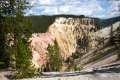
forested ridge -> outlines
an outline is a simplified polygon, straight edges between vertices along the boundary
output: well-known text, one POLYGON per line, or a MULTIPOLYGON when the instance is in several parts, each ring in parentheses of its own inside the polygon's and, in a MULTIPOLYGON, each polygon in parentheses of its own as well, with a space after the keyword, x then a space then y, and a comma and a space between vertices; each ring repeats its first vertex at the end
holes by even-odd
MULTIPOLYGON (((31 18, 32 24, 32 28, 33 32, 46 32, 50 24, 51 25, 55 20, 55 18, 59 17, 72 18, 83 18, 88 16, 80 15, 77 16, 73 15, 52 15, 50 16, 46 15, 36 16, 32 15, 30 16, 25 16, 28 17, 30 20, 31 18)), ((94 16, 93 19, 95 19, 95 20, 97 24, 98 25, 104 28, 105 27, 106 27, 118 21, 120 21, 120 17, 118 17, 120 16, 111 18, 105 19, 94 18, 94 16)), ((91 16, 90 18, 92 18, 91 16)))

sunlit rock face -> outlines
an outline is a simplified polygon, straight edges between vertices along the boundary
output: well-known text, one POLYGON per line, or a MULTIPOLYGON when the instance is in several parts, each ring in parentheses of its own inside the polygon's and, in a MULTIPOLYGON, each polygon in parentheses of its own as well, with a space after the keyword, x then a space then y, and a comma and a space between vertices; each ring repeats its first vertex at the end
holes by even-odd
POLYGON ((36 33, 32 34, 30 47, 32 51, 33 58, 32 61, 33 63, 37 68, 43 66, 41 65, 45 65, 46 61, 46 57, 47 49, 48 45, 52 45, 54 44, 54 40, 56 40, 58 44, 62 58, 65 60, 69 58, 73 54, 77 52, 80 53, 85 53, 91 49, 95 48, 95 47, 97 44, 97 42, 95 42, 95 36, 97 35, 93 34, 96 30, 97 30, 95 26, 94 25, 94 20, 90 18, 70 18, 58 17, 60 18, 56 18, 55 22, 53 22, 53 24, 49 26, 49 28, 47 32, 45 33, 36 33))
POLYGON ((59 46, 61 53, 62 57, 65 59, 66 59, 71 56, 71 55, 77 51, 83 53, 87 52, 87 50, 95 48, 95 47, 97 44, 97 42, 95 42, 95 34, 92 34, 97 30, 96 27, 94 25, 94 20, 90 18, 69 18, 59 17, 61 18, 56 18, 55 22, 49 27, 49 31, 55 38, 59 46))
POLYGON ((84 69, 92 67, 96 67, 104 65, 112 64, 117 63, 119 63, 120 57, 118 57, 120 52, 119 46, 118 45, 120 37, 116 36, 119 35, 120 21, 119 21, 117 22, 116 22, 113 24, 109 26, 108 26, 105 28, 99 30, 94 33, 93 33, 95 38, 95 42, 97 43, 96 47, 92 50, 91 50, 86 54, 85 54, 79 58, 74 61, 74 63, 79 64, 80 67, 81 65, 84 69))
MULTIPOLYGON (((67 61, 67 59, 71 58, 75 54, 77 54, 77 58, 74 58, 74 63, 82 65, 85 65, 96 60, 97 60, 97 58, 104 54, 104 52, 108 52, 107 51, 105 47, 105 49, 106 51, 102 52, 104 51, 101 49, 106 46, 106 44, 109 40, 111 36, 111 28, 113 32, 117 29, 119 25, 118 24, 120 23, 117 23, 113 24, 113 28, 112 29, 111 26, 101 29, 100 28, 99 26, 95 25, 96 24, 94 19, 90 18, 70 18, 58 17, 60 18, 56 18, 54 22, 49 27, 47 32, 45 33, 35 33, 32 35, 30 47, 31 47, 33 57, 32 61, 35 66, 35 67, 39 68, 46 64, 46 57, 47 49, 48 45, 54 45, 54 41, 56 40, 59 47, 60 52, 63 59, 63 60, 67 61)), ((113 46, 111 46, 111 50, 112 48, 113 50, 113 46)), ((110 47, 110 46, 108 46, 108 50, 110 47)))
POLYGON ((30 38, 31 44, 30 42, 30 47, 32 51, 32 57, 33 55, 32 62, 36 68, 39 68, 46 64, 46 57, 47 49, 48 45, 54 45, 54 37, 50 34, 52 33, 47 32, 45 33, 36 33, 32 34, 32 37, 30 38))

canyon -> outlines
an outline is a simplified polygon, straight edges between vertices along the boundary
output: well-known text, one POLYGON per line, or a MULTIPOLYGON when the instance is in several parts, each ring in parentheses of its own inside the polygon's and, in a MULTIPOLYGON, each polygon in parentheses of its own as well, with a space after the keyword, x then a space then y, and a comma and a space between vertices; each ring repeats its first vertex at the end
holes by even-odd
MULTIPOLYGON (((117 31, 120 27, 120 21, 118 21, 106 27, 100 26, 96 22, 94 18, 88 18, 90 17, 82 18, 75 18, 71 17, 67 18, 63 17, 59 17, 55 19, 55 20, 48 28, 47 32, 43 33, 33 33, 32 40, 32 42, 34 42, 37 44, 31 46, 33 47, 32 48, 36 49, 31 52, 37 51, 37 55, 41 55, 41 53, 45 54, 47 50, 46 50, 49 44, 53 43, 55 39, 58 44, 63 61, 68 61, 66 60, 73 61, 73 64, 77 66, 77 67, 81 67, 83 70, 87 68, 96 67, 109 64, 116 63, 116 62, 119 63, 119 56, 120 50, 117 48, 120 48, 116 45, 116 38, 120 39, 120 37, 114 37, 117 35, 119 36, 119 31, 117 31), (39 37, 42 35, 47 36, 46 38, 44 37, 45 38, 39 37), (39 35, 37 37, 33 36, 35 35, 39 35), (36 39, 37 40, 37 39, 39 40, 35 42, 36 39), (39 51, 42 50, 43 50, 43 52, 39 51)), ((38 62, 37 63, 34 61, 39 61, 42 58, 38 57, 39 58, 41 58, 37 60, 34 59, 38 59, 35 57, 33 58, 34 64, 35 62, 38 68, 40 65, 40 63, 38 62)), ((117 40, 118 43, 120 41, 118 40, 117 40)), ((55 44, 51 44, 53 45, 55 44)), ((34 55, 36 55, 35 53, 34 55)))

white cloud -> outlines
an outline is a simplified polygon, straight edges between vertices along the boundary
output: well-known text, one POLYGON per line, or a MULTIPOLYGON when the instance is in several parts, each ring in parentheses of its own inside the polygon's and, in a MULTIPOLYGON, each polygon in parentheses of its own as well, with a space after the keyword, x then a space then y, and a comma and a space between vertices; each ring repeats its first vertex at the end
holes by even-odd
POLYGON ((76 1, 75 3, 74 1, 72 5, 72 2, 69 2, 68 4, 60 6, 59 12, 61 13, 68 14, 73 14, 77 15, 84 14, 88 16, 92 16, 96 14, 96 12, 99 12, 104 10, 96 0, 87 1, 84 3, 83 4, 81 0, 81 2, 77 0, 76 1), (78 2, 78 3, 77 4, 77 2, 78 2))
POLYGON ((41 12, 42 15, 48 14, 46 15, 58 14, 57 7, 49 7, 48 6, 44 7, 44 10, 42 11, 41 12))
POLYGON ((81 5, 82 4, 81 0, 65 0, 65 4, 70 5, 74 5, 72 4, 77 5, 81 5))
POLYGON ((65 2, 65 0, 59 0, 61 1, 55 0, 28 0, 30 3, 30 5, 35 6, 47 6, 58 5, 62 3, 63 2, 65 2))
MULTIPOLYGON (((103 1, 99 0, 29 0, 32 6, 33 4, 34 8, 36 5, 36 9, 38 6, 39 8, 35 10, 33 9, 30 10, 29 13, 38 14, 50 15, 59 14, 67 14, 80 15, 82 14, 83 15, 95 17, 112 17, 118 15, 120 15, 120 10, 119 12, 120 8, 118 6, 120 3, 120 1, 119 0, 117 1, 118 0, 114 1, 115 0, 111 1, 111 5, 109 5, 107 4, 107 6, 110 8, 107 9, 100 4, 100 1, 103 3, 101 4, 105 3, 103 1)), ((107 2, 110 2, 106 0, 104 0, 107 2)), ((105 5, 106 5, 106 3, 104 4, 105 5)))
POLYGON ((52 1, 48 0, 38 0, 40 4, 51 4, 52 1))
POLYGON ((111 17, 120 16, 120 1, 118 0, 119 1, 115 0, 113 1, 111 1, 112 6, 111 4, 110 9, 107 13, 108 15, 108 17, 111 17))
POLYGON ((64 5, 59 7, 59 11, 57 12, 62 13, 69 13, 72 6, 68 5, 64 5))

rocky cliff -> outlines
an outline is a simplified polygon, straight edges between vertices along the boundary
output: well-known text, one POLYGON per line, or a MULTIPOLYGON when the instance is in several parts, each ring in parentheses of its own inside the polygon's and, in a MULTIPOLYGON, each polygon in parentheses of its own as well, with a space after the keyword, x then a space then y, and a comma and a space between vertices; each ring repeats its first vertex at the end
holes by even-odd
POLYGON ((54 36, 50 35, 52 34, 48 32, 44 33, 36 33, 32 34, 32 37, 30 38, 31 44, 30 42, 30 47, 32 51, 32 57, 33 55, 32 60, 33 66, 37 67, 35 68, 40 68, 44 65, 46 64, 46 57, 47 49, 48 45, 53 45, 54 43, 54 39, 55 41, 54 36))
MULTIPOLYGON (((78 66, 81 67, 81 66, 85 68, 93 66, 93 67, 98 65, 99 63, 99 66, 102 65, 116 61, 118 59, 117 55, 118 56, 120 52, 119 49, 116 48, 115 41, 112 40, 115 40, 116 33, 119 36, 117 33, 118 28, 120 27, 120 23, 119 21, 113 24, 112 25, 105 28, 104 28, 98 24, 96 23, 95 19, 91 18, 71 18, 73 17, 68 18, 62 17, 57 17, 54 22, 50 25, 48 30, 45 34, 49 33, 50 35, 46 37, 51 39, 51 37, 56 38, 51 40, 53 41, 56 40, 58 44, 60 51, 62 57, 64 61, 71 60, 72 60, 73 63, 78 66), (105 59, 105 61, 101 61, 101 60, 105 59), (113 54, 116 54, 116 56, 115 55, 113 54), (112 59, 111 57, 112 55, 112 59), (95 64, 97 65, 94 65, 95 64)), ((39 40, 37 44, 31 47, 35 48, 38 44, 38 46, 36 47, 44 47, 44 45, 39 45, 39 40)), ((40 50, 38 50, 38 53, 41 53, 40 50)), ((117 40, 119 43, 119 39, 117 40)), ((45 50, 47 47, 46 45, 45 50)), ((41 34, 40 32, 39 35, 41 34)), ((42 39, 37 39, 40 40, 42 39)), ((47 45, 49 44, 48 42, 47 45)), ((118 38, 120 37, 116 37, 118 38)), ((45 42, 44 40, 43 42, 45 42)))
POLYGON ((69 18, 59 17, 61 18, 57 18, 53 24, 49 27, 49 32, 56 38, 56 42, 57 41, 60 48, 61 54, 64 59, 66 59, 71 56, 71 55, 77 51, 81 51, 80 52, 84 53, 88 51, 87 47, 88 48, 90 49, 95 48, 95 45, 97 45, 94 40, 95 36, 94 38, 95 35, 93 33, 97 31, 97 28, 94 23, 94 20, 89 18, 69 18), (78 49, 79 47, 79 50, 78 49))
POLYGON ((76 63, 83 66, 85 68, 96 67, 100 66, 105 65, 116 63, 120 63, 119 58, 120 60, 119 54, 120 56, 120 47, 119 49, 120 45, 119 47, 120 42, 120 33, 119 35, 120 29, 119 30, 120 26, 120 23, 119 21, 115 23, 110 26, 107 27, 102 29, 95 32, 94 34, 98 34, 95 36, 98 40, 97 41, 98 43, 95 49, 91 50, 87 53, 82 56, 78 59, 76 59, 75 63, 76 63), (117 36, 118 34, 119 36, 117 36))

